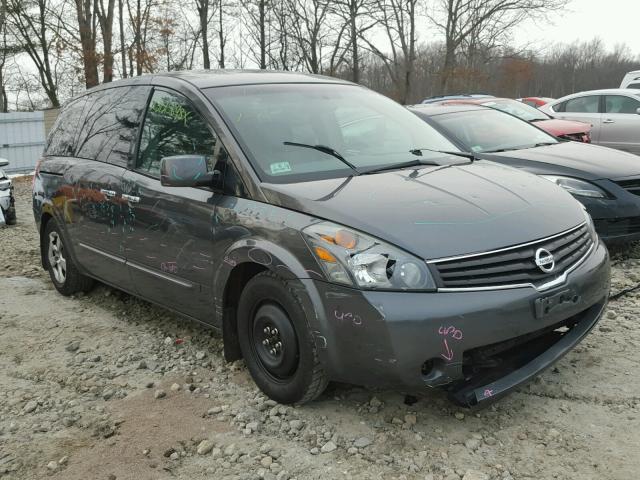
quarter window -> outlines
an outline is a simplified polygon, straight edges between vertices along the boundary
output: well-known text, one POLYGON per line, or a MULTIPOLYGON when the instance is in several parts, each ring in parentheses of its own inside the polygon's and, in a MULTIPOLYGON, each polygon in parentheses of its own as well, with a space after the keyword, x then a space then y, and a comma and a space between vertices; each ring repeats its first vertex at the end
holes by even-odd
POLYGON ((135 87, 119 87, 102 90, 87 95, 87 101, 82 129, 77 142, 77 157, 92 159, 125 167, 128 163, 131 147, 135 140, 144 107, 150 91, 150 87, 139 86, 135 87))
POLYGON ((611 95, 605 97, 605 112, 608 113, 636 114, 639 107, 640 109, 640 101, 634 99, 630 97, 618 95, 611 95))
POLYGON ((71 102, 64 107, 58 117, 49 135, 46 150, 47 155, 64 157, 71 156, 75 154, 78 131, 86 102, 86 97, 82 97, 71 102))
POLYGON ((161 159, 165 157, 180 155, 202 155, 208 158, 209 170, 213 169, 215 163, 214 158, 224 158, 222 147, 204 119, 184 96, 161 90, 155 90, 148 108, 142 131, 138 156, 135 167, 154 176, 159 176, 161 159))
POLYGON ((629 85, 625 88, 634 89, 640 89, 640 83, 634 83, 629 85))
POLYGON ((586 113, 599 113, 599 96, 586 96, 571 99, 566 102, 563 110, 561 110, 565 112, 586 113))

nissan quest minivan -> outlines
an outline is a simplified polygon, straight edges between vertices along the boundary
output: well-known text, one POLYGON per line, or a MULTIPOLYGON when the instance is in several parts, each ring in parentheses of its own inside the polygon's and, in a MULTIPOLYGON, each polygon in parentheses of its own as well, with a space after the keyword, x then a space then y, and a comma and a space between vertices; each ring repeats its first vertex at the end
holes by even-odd
POLYGON ((339 79, 293 73, 220 71, 171 73, 124 80, 89 90, 66 104, 53 128, 34 179, 33 208, 40 234, 42 264, 63 296, 90 289, 95 279, 221 330, 227 360, 243 358, 255 382, 266 395, 281 403, 308 402, 321 394, 330 380, 420 394, 434 387, 445 387, 454 403, 471 406, 493 401, 555 362, 581 340, 600 318, 609 294, 609 257, 583 207, 568 192, 544 179, 465 154, 417 116, 384 96, 339 79))

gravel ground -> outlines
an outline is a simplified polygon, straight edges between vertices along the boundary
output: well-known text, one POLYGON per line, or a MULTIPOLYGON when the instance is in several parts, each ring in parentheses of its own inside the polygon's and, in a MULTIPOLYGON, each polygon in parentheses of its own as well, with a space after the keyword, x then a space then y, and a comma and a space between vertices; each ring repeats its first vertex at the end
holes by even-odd
MULTIPOLYGON (((416 479, 429 480, 637 479, 640 466, 640 329, 637 318, 640 291, 631 291, 611 301, 605 317, 588 338, 551 370, 488 409, 462 412, 447 402, 443 393, 435 392, 408 407, 401 394, 333 384, 317 402, 301 407, 280 406, 260 395, 242 362, 224 363, 221 339, 213 332, 182 320, 169 312, 102 285, 88 294, 68 299, 58 294, 39 265, 38 243, 30 206, 30 178, 16 182, 18 225, 1 229, 0 313, 0 477, 10 479, 290 479, 416 479)), ((621 292, 640 283, 640 246, 614 253, 613 293, 621 292)))

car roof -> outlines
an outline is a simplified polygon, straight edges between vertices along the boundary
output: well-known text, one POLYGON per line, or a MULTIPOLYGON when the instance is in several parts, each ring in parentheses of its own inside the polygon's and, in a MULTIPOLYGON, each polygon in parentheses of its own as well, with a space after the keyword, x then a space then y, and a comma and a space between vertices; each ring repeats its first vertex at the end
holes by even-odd
POLYGON ((433 96, 425 98, 421 103, 427 104, 446 100, 465 99, 488 98, 492 98, 493 96, 488 94, 480 93, 476 93, 474 94, 453 94, 433 96))
POLYGON ((216 70, 196 70, 169 72, 157 75, 156 76, 172 77, 184 80, 189 82, 201 89, 206 88, 236 85, 261 84, 292 83, 318 83, 351 84, 351 82, 337 78, 326 76, 313 74, 283 71, 267 70, 241 70, 220 69, 216 70))
POLYGON ((98 85, 80 93, 69 101, 70 102, 89 93, 105 89, 130 85, 163 85, 163 79, 175 79, 183 81, 201 89, 239 85, 268 84, 305 83, 357 85, 351 82, 337 78, 313 74, 270 70, 249 70, 216 69, 212 70, 189 70, 147 74, 98 85))
POLYGON ((429 117, 445 114, 469 111, 495 110, 485 106, 468 103, 466 104, 445 105, 423 104, 410 105, 406 107, 415 113, 417 113, 429 117))
POLYGON ((606 89, 594 90, 578 92, 573 94, 567 95, 554 101, 554 104, 560 103, 565 100, 577 97, 592 95, 601 95, 624 94, 630 94, 636 96, 640 94, 640 89, 620 88, 614 88, 612 89, 606 89))

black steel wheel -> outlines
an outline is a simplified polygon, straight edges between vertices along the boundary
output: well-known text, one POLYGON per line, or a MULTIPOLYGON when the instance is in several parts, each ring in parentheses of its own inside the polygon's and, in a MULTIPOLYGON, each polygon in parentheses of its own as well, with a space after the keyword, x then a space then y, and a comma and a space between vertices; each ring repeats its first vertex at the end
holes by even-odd
POLYGON ((258 387, 269 397, 281 403, 304 403, 312 400, 323 392, 327 384, 326 375, 317 357, 315 345, 308 329, 304 313, 297 299, 282 280, 270 272, 263 272, 251 279, 244 288, 240 299, 237 319, 240 345, 246 365, 258 387))

